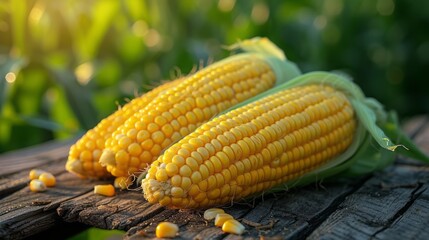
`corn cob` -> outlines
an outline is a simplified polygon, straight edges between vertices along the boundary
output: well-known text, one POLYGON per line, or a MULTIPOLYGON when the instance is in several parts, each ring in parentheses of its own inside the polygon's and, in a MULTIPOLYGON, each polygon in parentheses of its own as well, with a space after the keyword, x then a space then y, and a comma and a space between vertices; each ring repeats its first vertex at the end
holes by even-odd
POLYGON ((351 156, 356 153, 368 132, 382 147, 393 151, 399 145, 393 145, 375 123, 376 113, 380 114, 379 106, 375 101, 366 99, 360 89, 349 81, 334 74, 322 73, 312 73, 292 80, 278 87, 238 105, 203 125, 171 147, 152 164, 142 182, 144 197, 150 202, 176 208, 202 208, 229 203, 266 191, 276 186, 281 187, 290 183, 306 183, 320 177, 326 177, 341 171, 356 160, 351 156))
POLYGON ((159 95, 144 108, 137 112, 115 131, 107 141, 100 162, 114 176, 127 176, 147 168, 161 153, 165 149, 175 142, 192 132, 199 126, 217 114, 236 104, 267 90, 278 84, 300 74, 295 66, 286 61, 282 52, 266 39, 255 39, 246 41, 234 47, 238 46, 249 52, 232 56, 207 67, 195 73, 179 84, 159 95))
POLYGON ((184 80, 184 78, 180 78, 173 81, 167 82, 157 87, 145 94, 139 97, 134 99, 103 120, 96 126, 80 138, 75 144, 71 146, 69 153, 68 160, 66 164, 66 170, 75 174, 83 178, 104 178, 111 177, 111 174, 98 162, 105 145, 105 141, 112 133, 115 130, 137 111, 145 106, 154 98, 162 92, 178 84, 184 80))

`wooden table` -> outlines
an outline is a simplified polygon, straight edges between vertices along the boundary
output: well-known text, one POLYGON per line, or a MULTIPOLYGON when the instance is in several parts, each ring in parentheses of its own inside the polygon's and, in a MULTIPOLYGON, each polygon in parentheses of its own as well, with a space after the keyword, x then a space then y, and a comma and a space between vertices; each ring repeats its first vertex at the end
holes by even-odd
MULTIPOLYGON (((166 220, 180 225, 180 239, 234 239, 238 238, 293 239, 301 238, 320 239, 429 239, 429 167, 408 159, 397 159, 394 165, 370 176, 332 182, 321 182, 305 187, 274 195, 266 195, 246 205, 225 206, 225 210, 246 224, 247 231, 241 237, 224 233, 210 222, 206 222, 202 217, 202 211, 173 210, 148 203, 144 200, 140 189, 119 191, 115 197, 105 197, 93 194, 93 185, 107 182, 82 180, 64 170, 65 161, 71 141, 49 143, 27 149, 0 155, 0 239, 35 238, 46 238, 47 234, 62 239, 72 232, 79 231, 88 226, 109 229, 119 229, 127 231, 125 238, 137 239, 154 237, 154 230, 158 222, 166 220), (28 170, 37 167, 51 172, 57 176, 57 186, 42 193, 32 193, 28 187, 28 170)), ((420 147, 429 153, 429 116, 421 116, 408 121, 404 128, 420 147)))

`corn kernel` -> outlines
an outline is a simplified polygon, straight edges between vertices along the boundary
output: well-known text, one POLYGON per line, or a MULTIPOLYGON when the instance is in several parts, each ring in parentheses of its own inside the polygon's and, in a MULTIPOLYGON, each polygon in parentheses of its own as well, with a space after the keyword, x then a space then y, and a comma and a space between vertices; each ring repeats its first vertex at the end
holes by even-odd
POLYGON ((43 182, 47 187, 52 187, 56 185, 56 180, 54 176, 51 173, 46 172, 42 173, 39 177, 39 180, 43 182))
POLYGON ((95 185, 94 188, 94 193, 97 194, 110 197, 115 195, 115 189, 113 185, 109 184, 105 185, 95 185))
POLYGON ((219 208, 209 208, 211 209, 207 209, 204 213, 204 219, 209 220, 213 220, 216 216, 216 215, 220 213, 224 213, 224 210, 219 208))
POLYGON ((215 218, 215 226, 222 227, 222 226, 227 220, 234 219, 230 214, 224 213, 218 213, 215 218))
POLYGON ((222 231, 229 233, 231 233, 235 234, 240 235, 244 232, 245 228, 241 223, 234 219, 230 219, 230 220, 225 221, 222 226, 222 231))
POLYGON ((45 183, 40 180, 36 179, 32 179, 34 180, 31 180, 29 186, 31 191, 36 192, 42 192, 47 190, 47 185, 46 187, 45 183))
POLYGON ((38 169, 32 169, 29 173, 29 179, 31 180, 38 179, 41 174, 45 172, 45 171, 38 169))
POLYGON ((179 229, 178 225, 170 222, 162 222, 158 224, 156 228, 156 237, 159 238, 174 238, 178 233, 179 229))

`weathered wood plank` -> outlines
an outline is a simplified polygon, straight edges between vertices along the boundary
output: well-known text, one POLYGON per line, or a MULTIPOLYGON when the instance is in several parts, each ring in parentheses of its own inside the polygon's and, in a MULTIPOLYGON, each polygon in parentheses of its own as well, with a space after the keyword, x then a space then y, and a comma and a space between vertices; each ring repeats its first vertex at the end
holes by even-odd
POLYGON ((0 155, 0 163, 2 166, 0 169, 0 177, 3 177, 9 174, 18 172, 29 169, 34 168, 47 163, 60 160, 63 160, 65 156, 67 156, 69 149, 71 145, 74 140, 70 140, 63 142, 50 142, 18 151, 11 152, 0 155))
MULTIPOLYGON (((396 221, 415 199, 416 195, 422 191, 422 182, 427 183, 429 179, 429 171, 417 167, 399 166, 393 166, 369 179, 363 186, 354 193, 346 197, 345 201, 339 205, 338 209, 329 216, 309 237, 309 239, 367 239, 375 236, 381 231, 389 227, 392 222, 396 221)), ((396 235, 388 239, 403 239, 396 235)))
POLYGON ((57 176, 57 186, 53 188, 49 188, 46 192, 35 193, 30 191, 28 186, 0 200, 0 239, 14 239, 27 237, 54 226, 59 220, 56 210, 60 203, 93 190, 93 186, 96 184, 106 183, 101 181, 84 181, 75 177, 69 173, 63 173, 57 176))
MULTIPOLYGON (((342 198, 355 188, 359 181, 353 184, 339 185, 328 183, 323 189, 319 186, 310 186, 288 192, 280 193, 276 195, 270 194, 264 197, 264 199, 259 198, 252 202, 245 204, 235 204, 234 206, 224 207, 225 211, 233 215, 236 219, 240 219, 245 223, 250 223, 261 224, 263 227, 259 229, 249 225, 246 232, 243 237, 259 236, 270 237, 286 237, 295 238, 300 236, 303 232, 308 231, 321 216, 335 210, 335 206, 339 204, 342 198)), ((224 233, 211 222, 205 221, 202 217, 203 211, 165 210, 168 211, 175 211, 175 214, 158 215, 131 228, 127 233, 127 237, 131 239, 141 239, 154 237, 154 227, 152 223, 157 223, 160 221, 168 221, 176 223, 180 226, 180 237, 186 239, 221 239, 225 237, 228 239, 236 237, 224 233)))
POLYGON ((378 232, 375 236, 376 239, 395 239, 393 238, 402 239, 429 239, 429 230, 427 229, 429 225, 429 184, 424 184, 414 195, 415 199, 411 204, 408 209, 404 209, 404 212, 391 224, 378 232))
POLYGON ((243 219, 269 226, 271 222, 275 227, 261 230, 253 227, 249 227, 249 236, 260 236, 270 237, 281 236, 290 239, 300 238, 308 234, 306 233, 312 230, 318 225, 320 221, 326 218, 333 211, 334 211, 347 195, 354 191, 356 187, 360 186, 362 181, 357 180, 353 182, 343 182, 343 184, 333 183, 320 183, 281 194, 278 198, 269 199, 250 211, 243 219))
MULTIPOLYGON (((29 182, 29 169, 21 169, 20 171, 0 178, 0 199, 5 196, 25 187, 26 187, 29 182)), ((65 172, 64 163, 64 158, 60 158, 52 161, 46 161, 46 163, 37 166, 37 168, 42 170, 47 171, 55 175, 58 175, 65 172)))
POLYGON ((96 195, 92 193, 88 193, 77 198, 75 198, 61 204, 57 211, 59 215, 66 221, 71 222, 78 221, 85 224, 106 229, 127 229, 145 220, 150 218, 164 210, 164 208, 158 205, 149 204, 149 203, 145 201, 141 192, 129 191, 119 191, 115 197, 108 198, 103 196, 96 195))

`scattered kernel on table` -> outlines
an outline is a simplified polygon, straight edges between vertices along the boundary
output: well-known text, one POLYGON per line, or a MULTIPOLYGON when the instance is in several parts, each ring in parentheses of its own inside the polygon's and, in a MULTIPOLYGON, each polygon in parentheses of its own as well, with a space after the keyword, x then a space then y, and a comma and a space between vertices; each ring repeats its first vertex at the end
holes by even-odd
POLYGON ((31 179, 29 186, 31 191, 34 192, 41 192, 46 191, 47 187, 43 181, 37 179, 33 179, 32 181, 31 179))
POLYGON ((224 213, 220 213, 216 215, 215 220, 215 226, 222 227, 222 226, 227 220, 234 219, 230 214, 224 213))
POLYGON ((216 216, 217 214, 221 213, 225 213, 223 209, 217 208, 209 208, 211 209, 207 209, 204 213, 204 219, 209 220, 213 220, 216 216))
POLYGON ((156 228, 156 237, 159 238, 174 238, 178 233, 179 229, 178 225, 170 222, 162 222, 158 224, 156 228))
POLYGON ((95 185, 94 188, 94 193, 97 194, 106 196, 110 197, 115 195, 115 189, 113 185, 109 184, 105 185, 95 185))
POLYGON ((244 232, 245 228, 241 223, 234 219, 230 219, 226 221, 225 221, 222 226, 222 231, 229 233, 231 233, 235 234, 240 235, 244 232))
POLYGON ((56 180, 53 174, 52 174, 48 172, 43 172, 39 177, 38 179, 44 183, 47 187, 54 187, 56 184, 56 180))
POLYGON ((38 179, 41 174, 44 173, 45 173, 45 171, 38 169, 32 169, 29 173, 29 179, 31 180, 38 179))

